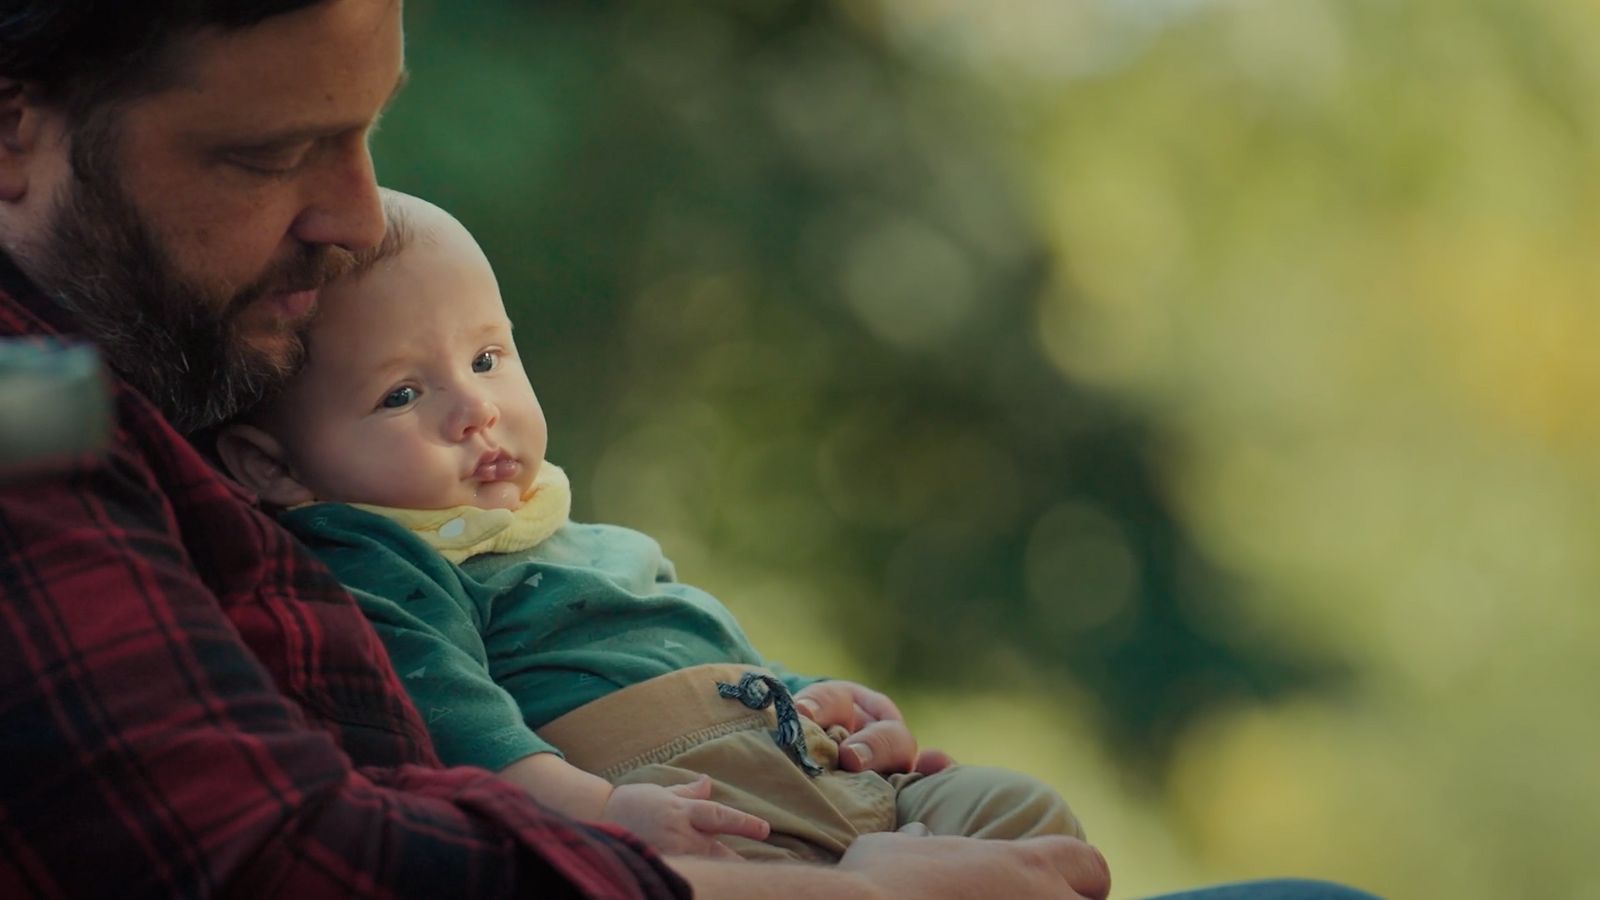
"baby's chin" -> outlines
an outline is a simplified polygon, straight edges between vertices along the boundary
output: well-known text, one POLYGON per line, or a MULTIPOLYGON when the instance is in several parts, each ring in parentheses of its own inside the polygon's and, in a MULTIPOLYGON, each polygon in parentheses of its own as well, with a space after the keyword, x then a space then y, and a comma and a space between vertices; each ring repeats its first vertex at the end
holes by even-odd
POLYGON ((495 481, 481 484, 477 487, 472 505, 485 509, 518 509, 524 501, 524 487, 512 481, 495 481))

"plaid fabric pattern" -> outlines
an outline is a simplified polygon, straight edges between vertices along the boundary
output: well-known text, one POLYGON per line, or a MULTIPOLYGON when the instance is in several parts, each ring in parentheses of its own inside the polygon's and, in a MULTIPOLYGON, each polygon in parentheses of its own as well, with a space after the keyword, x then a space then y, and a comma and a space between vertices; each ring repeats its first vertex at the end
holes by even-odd
MULTIPOLYGON (((478 769, 443 769, 378 640, 342 587, 238 486, 214 470, 135 389, 115 382, 115 444, 106 457, 0 486, 0 897, 207 896, 221 892, 296 897, 687 896, 687 887, 645 847, 619 830, 575 823, 545 811, 520 791, 478 769)), ((72 334, 73 324, 0 255, 0 336, 72 334)))

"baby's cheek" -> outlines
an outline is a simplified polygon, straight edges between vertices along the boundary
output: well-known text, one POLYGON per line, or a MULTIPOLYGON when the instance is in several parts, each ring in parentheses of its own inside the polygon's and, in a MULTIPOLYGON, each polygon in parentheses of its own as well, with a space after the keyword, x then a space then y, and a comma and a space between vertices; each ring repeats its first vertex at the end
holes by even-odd
POLYGON ((360 502, 400 506, 399 495, 414 488, 414 481, 406 476, 407 471, 414 468, 404 443, 391 435, 369 434, 347 446, 341 460, 339 476, 343 489, 360 502), (359 447, 355 452, 347 452, 353 447, 359 447))
POLYGON ((419 500, 427 499, 426 495, 435 490, 440 478, 437 463, 429 460, 426 454, 418 453, 411 449, 394 446, 386 453, 380 465, 374 466, 365 474, 376 490, 380 490, 395 500, 390 505, 420 506, 419 500))

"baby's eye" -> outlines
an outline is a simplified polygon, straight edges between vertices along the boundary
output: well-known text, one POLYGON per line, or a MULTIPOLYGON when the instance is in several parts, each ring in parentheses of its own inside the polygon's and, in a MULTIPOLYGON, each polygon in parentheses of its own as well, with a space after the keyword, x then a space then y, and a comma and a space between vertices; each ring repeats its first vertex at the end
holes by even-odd
POLYGON ((472 365, 472 370, 476 373, 485 373, 491 371, 498 365, 498 351, 484 351, 474 358, 472 365))
POLYGON ((380 407, 386 409, 395 409, 402 408, 414 402, 417 397, 417 390, 413 387, 405 386, 397 388, 386 395, 380 402, 380 407))

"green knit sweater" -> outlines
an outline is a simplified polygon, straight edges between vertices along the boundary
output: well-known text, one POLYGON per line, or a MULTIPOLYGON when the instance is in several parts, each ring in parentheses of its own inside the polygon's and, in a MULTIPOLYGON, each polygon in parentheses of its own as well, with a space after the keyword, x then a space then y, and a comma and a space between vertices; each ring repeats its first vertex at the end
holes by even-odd
POLYGON ((559 751, 536 736, 534 729, 609 693, 682 668, 709 663, 741 663, 773 669, 793 692, 816 680, 792 675, 761 659, 729 611, 707 592, 676 582, 673 568, 653 538, 616 526, 568 523, 533 548, 513 553, 477 555, 458 565, 448 562, 412 532, 388 518, 342 504, 321 503, 286 511, 281 521, 321 558, 350 590, 386 645, 392 662, 427 725, 443 763, 498 770, 531 753, 559 751))

